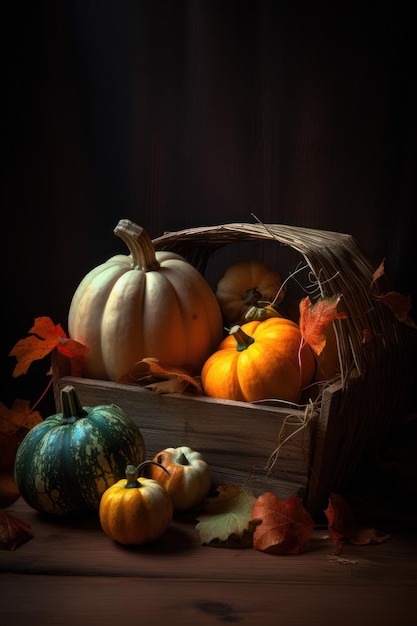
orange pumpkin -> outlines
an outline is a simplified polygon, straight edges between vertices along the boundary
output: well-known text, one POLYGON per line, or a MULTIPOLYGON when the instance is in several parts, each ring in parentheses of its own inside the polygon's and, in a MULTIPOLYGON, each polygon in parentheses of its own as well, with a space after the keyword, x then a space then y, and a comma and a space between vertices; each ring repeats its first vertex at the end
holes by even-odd
POLYGON ((217 351, 208 358, 203 367, 201 377, 204 390, 208 396, 231 400, 252 402, 269 398, 274 398, 294 402, 298 401, 302 389, 313 381, 315 370, 315 360, 311 348, 303 341, 298 325, 291 321, 283 318, 270 318, 263 321, 253 321, 241 326, 233 326, 228 337, 222 341, 217 351))
MULTIPOLYGON (((322 329, 326 342, 324 347, 320 354, 313 353, 316 360, 316 371, 314 379, 317 383, 340 377, 340 364, 337 337, 333 323, 327 323, 322 329)), ((299 323, 300 315, 300 300, 287 300, 286 307, 286 316, 296 323, 299 323)))
POLYGON ((124 545, 143 545, 156 541, 170 526, 173 516, 173 505, 169 494, 161 483, 142 475, 143 469, 151 461, 145 461, 137 467, 128 465, 125 472, 126 478, 120 480, 104 491, 100 501, 99 510, 99 518, 102 529, 109 537, 124 545))
POLYGON ((315 378, 317 382, 328 380, 336 378, 340 375, 340 364, 336 334, 332 323, 330 323, 324 327, 323 332, 326 338, 326 343, 320 355, 315 355, 317 366, 315 378))
POLYGON ((277 305, 283 300, 286 289, 282 282, 280 274, 262 261, 257 259, 238 261, 229 266, 217 285, 215 293, 224 317, 230 324, 241 324, 249 321, 245 316, 251 311, 251 319, 259 319, 275 314, 271 308, 268 313, 263 311, 265 307, 272 304, 277 305), (256 309, 260 309, 260 313, 256 315, 256 309))

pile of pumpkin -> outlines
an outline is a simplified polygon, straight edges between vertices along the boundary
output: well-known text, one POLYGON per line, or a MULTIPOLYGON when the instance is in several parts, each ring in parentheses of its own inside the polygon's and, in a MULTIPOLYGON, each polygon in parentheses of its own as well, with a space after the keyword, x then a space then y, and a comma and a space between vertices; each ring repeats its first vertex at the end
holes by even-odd
POLYGON ((17 487, 22 498, 34 509, 58 518, 97 512, 103 530, 112 539, 126 545, 141 545, 155 541, 169 528, 175 512, 182 512, 197 506, 209 493, 212 483, 211 468, 200 453, 186 446, 163 449, 151 460, 146 459, 145 444, 139 427, 116 405, 81 406, 76 390, 71 384, 61 390, 62 412, 51 416, 34 426, 26 435, 18 448, 15 461, 14 474, 17 487))
POLYGON ((257 259, 236 262, 227 269, 214 291, 201 273, 181 256, 171 251, 156 251, 152 241, 144 229, 125 218, 119 222, 114 231, 128 247, 130 254, 114 256, 88 273, 77 288, 69 309, 68 328, 70 337, 88 347, 84 375, 89 378, 117 381, 131 372, 138 361, 151 357, 173 368, 181 368, 193 376, 200 376, 204 393, 217 398, 251 402, 271 397, 297 403, 302 389, 311 384, 315 378, 331 378, 339 366, 335 338, 331 337, 319 359, 302 338, 298 324, 277 310, 287 291, 279 272, 257 259), (224 327, 228 327, 228 335, 224 337, 224 327))
MULTIPOLYGON (((77 288, 70 307, 68 326, 70 337, 89 347, 84 374, 89 377, 116 381, 132 369, 139 359, 151 357, 200 377, 204 391, 208 396, 249 402, 272 397, 296 402, 303 388, 312 382, 317 373, 317 360, 308 344, 304 343, 297 323, 282 316, 276 308, 286 294, 279 273, 257 260, 236 262, 228 269, 214 291, 199 271, 177 254, 165 251, 156 252, 146 230, 127 220, 121 220, 114 231, 129 247, 130 254, 116 256, 89 272, 77 288), (224 338, 224 324, 231 328, 224 338)), ((59 516, 97 511, 105 534, 123 544, 145 544, 157 539, 170 525, 175 511, 189 510, 202 502, 211 489, 211 470, 201 453, 186 447, 164 449, 151 460, 146 459, 145 446, 139 427, 116 405, 82 407, 74 386, 68 385, 61 390, 62 412, 49 417, 31 429, 20 444, 16 454, 14 473, 20 495, 33 509, 59 516)), ((327 365, 336 366, 334 355, 327 365)))

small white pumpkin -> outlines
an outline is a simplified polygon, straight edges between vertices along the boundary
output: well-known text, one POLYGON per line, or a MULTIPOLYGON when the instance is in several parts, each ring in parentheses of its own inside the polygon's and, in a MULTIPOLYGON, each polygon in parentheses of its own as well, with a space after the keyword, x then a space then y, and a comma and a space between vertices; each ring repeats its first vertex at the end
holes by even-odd
POLYGON ((165 448, 153 457, 154 464, 148 466, 147 471, 149 476, 163 485, 170 495, 173 501, 174 511, 185 511, 197 505, 208 495, 212 482, 211 468, 201 453, 186 446, 165 448))

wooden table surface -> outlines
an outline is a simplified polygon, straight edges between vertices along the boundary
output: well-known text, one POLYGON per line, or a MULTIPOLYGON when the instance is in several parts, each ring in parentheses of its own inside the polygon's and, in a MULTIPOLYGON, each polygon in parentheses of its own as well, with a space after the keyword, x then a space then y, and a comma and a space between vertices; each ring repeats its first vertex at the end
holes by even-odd
POLYGON ((230 549, 201 546, 194 519, 176 518, 171 527, 155 544, 144 547, 124 547, 115 543, 104 534, 96 517, 74 522, 47 519, 31 509, 20 499, 5 510, 31 525, 33 538, 13 551, 0 550, 0 625, 72 626, 119 624, 123 626, 161 625, 164 617, 167 623, 195 626, 228 623, 284 626, 293 625, 339 626, 346 624, 377 626, 415 626, 417 622, 417 535, 395 532, 387 543, 359 547, 347 544, 339 557, 334 554, 334 543, 328 538, 326 529, 316 529, 303 554, 291 556, 272 556, 251 549, 230 549))

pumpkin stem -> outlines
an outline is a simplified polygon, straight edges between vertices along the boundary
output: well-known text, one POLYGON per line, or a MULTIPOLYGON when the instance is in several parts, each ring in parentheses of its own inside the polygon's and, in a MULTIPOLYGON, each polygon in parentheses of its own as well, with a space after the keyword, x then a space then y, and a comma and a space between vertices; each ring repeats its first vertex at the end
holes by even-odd
POLYGON ((137 479, 138 479, 138 468, 132 465, 128 465, 125 470, 126 482, 125 488, 136 488, 140 487, 140 484, 137 479))
POLYGON ((82 407, 74 386, 70 385, 66 385, 61 391, 60 398, 61 400, 62 416, 61 424, 70 424, 75 423, 79 419, 86 417, 88 413, 82 407))
POLYGON ((247 306, 254 306, 258 305, 259 301, 262 299, 263 295, 256 287, 252 287, 244 292, 242 296, 243 303, 247 306))
POLYGON ((229 330, 229 335, 233 335, 236 340, 237 344, 235 349, 240 352, 246 350, 249 346, 255 342, 254 338, 246 334, 239 325, 235 325, 229 330))
POLYGON ((125 488, 139 488, 142 486, 138 480, 139 477, 143 475, 143 470, 147 465, 152 464, 164 470, 168 474, 170 473, 165 467, 158 463, 152 460, 145 460, 137 466, 134 466, 130 464, 126 467, 125 473, 126 479, 126 483, 125 488))
POLYGON ((252 321, 262 321, 269 318, 274 317, 282 317, 279 312, 275 309, 273 305, 268 304, 264 307, 256 306, 251 306, 245 314, 244 317, 245 322, 252 321))
POLYGON ((159 270, 160 264, 156 257, 156 253, 151 239, 144 228, 127 219, 121 219, 114 230, 114 234, 122 239, 129 249, 132 259, 132 264, 133 268, 147 272, 148 271, 159 270))
POLYGON ((178 464, 183 465, 190 465, 190 463, 188 459, 184 453, 183 451, 177 461, 178 464))

